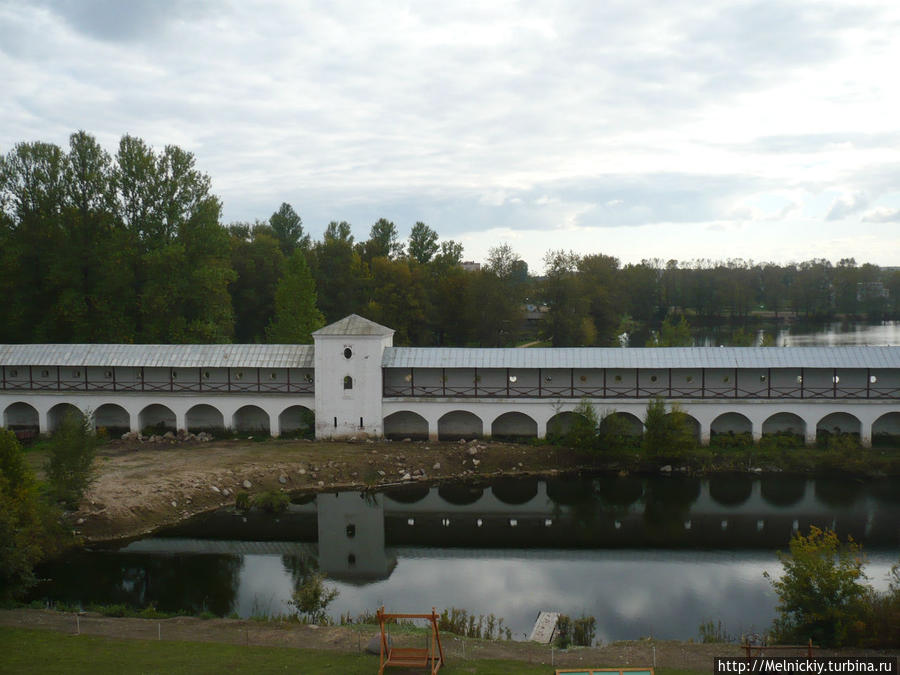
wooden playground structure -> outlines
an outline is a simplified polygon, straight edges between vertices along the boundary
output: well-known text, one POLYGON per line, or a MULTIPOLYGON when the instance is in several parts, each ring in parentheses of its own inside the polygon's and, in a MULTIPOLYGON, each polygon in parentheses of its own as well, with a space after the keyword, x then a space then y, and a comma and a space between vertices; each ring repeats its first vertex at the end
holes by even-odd
POLYGON ((436 674, 445 661, 438 628, 438 616, 434 607, 430 614, 385 613, 383 605, 377 612, 381 634, 380 649, 380 664, 379 675, 383 675, 385 668, 389 667, 414 668, 428 668, 432 675, 436 674), (386 625, 391 622, 406 619, 421 619, 429 621, 431 629, 427 644, 425 648, 393 647, 386 625))

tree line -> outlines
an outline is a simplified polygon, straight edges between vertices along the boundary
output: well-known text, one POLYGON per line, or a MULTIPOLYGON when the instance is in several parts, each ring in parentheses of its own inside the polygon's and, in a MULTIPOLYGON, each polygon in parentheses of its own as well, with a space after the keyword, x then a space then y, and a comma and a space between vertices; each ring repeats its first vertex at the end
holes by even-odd
POLYGON ((545 276, 534 276, 509 244, 494 246, 480 271, 462 269, 463 245, 444 239, 424 222, 414 223, 405 242, 394 222, 381 218, 371 226, 367 240, 356 240, 347 221, 329 222, 320 240, 312 240, 295 208, 284 202, 267 220, 222 224, 222 205, 191 153, 171 144, 157 151, 135 136, 123 136, 113 157, 90 134, 80 131, 70 136, 68 149, 44 142, 19 143, 0 160, 0 289, 5 307, 0 342, 124 342, 128 343, 309 342, 311 330, 355 312, 396 329, 396 345, 506 346, 540 338, 555 346, 616 345, 618 335, 637 326, 679 328, 678 318, 742 321, 763 311, 776 318, 788 313, 813 318, 844 316, 877 319, 900 316, 900 272, 846 259, 834 265, 824 259, 784 265, 741 261, 646 261, 625 265, 610 255, 551 251, 545 256, 545 276))

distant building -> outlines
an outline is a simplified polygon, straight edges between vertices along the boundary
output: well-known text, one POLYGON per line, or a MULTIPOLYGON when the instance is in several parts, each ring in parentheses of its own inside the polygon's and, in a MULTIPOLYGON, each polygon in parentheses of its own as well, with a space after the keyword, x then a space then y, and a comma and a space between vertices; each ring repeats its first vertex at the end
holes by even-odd
POLYGON ((472 261, 464 261, 460 263, 463 269, 468 272, 476 272, 481 270, 481 263, 476 262, 472 261))

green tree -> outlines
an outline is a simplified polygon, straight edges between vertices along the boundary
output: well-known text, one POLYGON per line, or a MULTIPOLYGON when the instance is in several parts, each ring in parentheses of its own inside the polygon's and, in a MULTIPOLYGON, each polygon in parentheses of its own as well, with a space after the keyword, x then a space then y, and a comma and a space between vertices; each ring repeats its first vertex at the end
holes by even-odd
POLYGON ((648 346, 655 347, 681 347, 692 346, 693 340, 690 331, 690 327, 683 314, 678 322, 672 321, 667 317, 662 323, 659 334, 655 336, 655 340, 648 344, 648 346))
POLYGON ((776 638, 782 642, 805 642, 811 638, 814 643, 829 647, 840 646, 855 638, 853 633, 859 630, 858 621, 863 614, 867 588, 862 582, 866 578, 863 572, 865 561, 860 546, 851 540, 843 544, 834 531, 811 526, 809 534, 796 533, 791 539, 788 553, 778 553, 783 575, 775 579, 765 572, 779 598, 774 629, 776 638))
POLYGON ((35 581, 32 567, 43 558, 56 553, 70 541, 59 521, 58 512, 40 499, 35 478, 25 461, 24 455, 13 433, 0 427, 0 600, 7 601, 18 599, 35 581))
POLYGON ((359 249, 363 260, 368 263, 375 258, 382 257, 395 259, 403 255, 403 245, 399 240, 398 232, 395 224, 387 219, 381 218, 371 226, 369 238, 359 249))
POLYGON ((696 447, 696 439, 691 428, 687 415, 676 405, 671 405, 671 409, 667 414, 665 401, 660 398, 653 398, 648 402, 644 422, 644 432, 642 440, 642 449, 645 454, 653 456, 675 458, 696 447))
POLYGON ((369 283, 367 270, 354 246, 354 241, 349 223, 332 221, 327 227, 322 240, 313 244, 309 264, 313 276, 317 283, 318 306, 323 314, 326 322, 332 322, 340 319, 349 314, 361 312, 367 299, 369 283))
POLYGON ((231 265, 236 276, 229 286, 235 319, 235 340, 240 343, 256 343, 265 341, 267 327, 275 313, 275 292, 282 275, 285 261, 280 245, 271 227, 259 223, 254 226, 247 224, 232 224, 229 228, 231 248, 231 265))
POLYGON ((439 249, 437 232, 432 229, 424 223, 420 221, 415 223, 411 231, 409 241, 408 248, 409 256, 420 264, 425 264, 430 262, 439 249))
POLYGON ((459 265, 462 259, 463 245, 453 240, 447 240, 440 243, 440 251, 435 258, 434 262, 438 265, 445 268, 454 267, 459 265))
POLYGON ((310 243, 310 238, 308 234, 304 234, 302 220, 290 204, 282 203, 278 210, 270 216, 269 223, 285 257, 290 256, 297 246, 304 250, 308 250, 310 243))
POLYGON ((275 312, 272 322, 267 330, 268 341, 272 343, 283 343, 308 344, 312 343, 311 333, 324 324, 324 317, 316 307, 316 297, 315 282, 307 265, 304 252, 298 247, 287 261, 283 275, 275 291, 275 312))
POLYGON ((596 335, 589 313, 589 298, 583 286, 583 279, 578 271, 580 257, 573 252, 560 251, 549 251, 544 259, 546 271, 543 286, 543 295, 547 302, 550 310, 544 324, 545 336, 551 340, 554 347, 587 346, 593 343, 596 335))
POLYGON ((44 468, 52 495, 58 501, 64 503, 68 509, 76 509, 84 493, 96 477, 93 465, 96 453, 97 442, 90 415, 72 412, 66 415, 58 429, 53 434, 48 445, 48 458, 44 468))
POLYGON ((425 285, 425 276, 421 265, 403 259, 394 261, 384 257, 372 259, 371 268, 373 285, 371 299, 367 306, 367 315, 375 322, 390 326, 396 331, 394 339, 398 345, 423 345, 431 342, 426 319, 430 313, 425 285))

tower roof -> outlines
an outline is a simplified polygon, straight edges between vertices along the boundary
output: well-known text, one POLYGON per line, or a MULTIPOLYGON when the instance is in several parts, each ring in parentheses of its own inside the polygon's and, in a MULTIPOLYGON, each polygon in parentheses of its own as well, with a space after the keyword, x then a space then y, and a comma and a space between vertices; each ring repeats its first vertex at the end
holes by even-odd
POLYGON ((312 336, 392 336, 395 332, 394 330, 381 325, 355 314, 352 314, 338 321, 313 332, 312 336))

